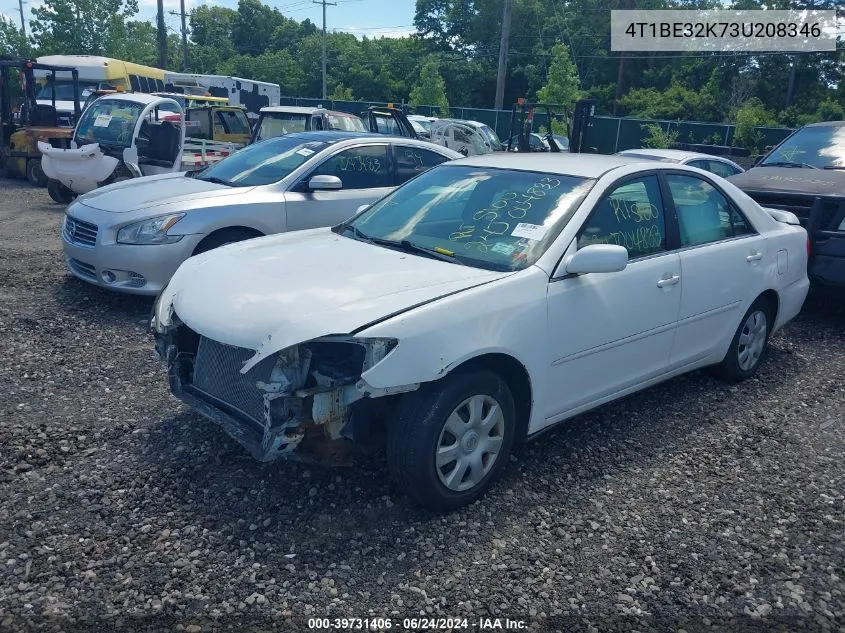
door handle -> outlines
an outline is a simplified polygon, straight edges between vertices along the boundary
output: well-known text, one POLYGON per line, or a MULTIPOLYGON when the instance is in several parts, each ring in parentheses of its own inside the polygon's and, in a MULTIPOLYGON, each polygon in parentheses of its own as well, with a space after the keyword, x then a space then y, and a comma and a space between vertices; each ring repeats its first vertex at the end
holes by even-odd
POLYGON ((657 282, 657 286, 660 288, 664 288, 670 286, 678 284, 680 280, 680 276, 674 275, 664 278, 657 282))
POLYGON ((746 257, 746 261, 750 263, 752 262, 761 260, 763 256, 763 254, 759 252, 753 251, 750 255, 746 257))

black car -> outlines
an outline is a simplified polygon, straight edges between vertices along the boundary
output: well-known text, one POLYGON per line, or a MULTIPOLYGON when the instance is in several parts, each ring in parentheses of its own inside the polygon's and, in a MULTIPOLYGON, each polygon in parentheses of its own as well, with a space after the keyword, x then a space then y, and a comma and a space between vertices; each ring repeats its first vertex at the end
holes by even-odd
POLYGON ((824 284, 845 287, 845 121, 811 124, 796 131, 772 150, 751 169, 727 179, 763 206, 793 212, 808 232, 810 243, 809 275, 812 280, 824 284))

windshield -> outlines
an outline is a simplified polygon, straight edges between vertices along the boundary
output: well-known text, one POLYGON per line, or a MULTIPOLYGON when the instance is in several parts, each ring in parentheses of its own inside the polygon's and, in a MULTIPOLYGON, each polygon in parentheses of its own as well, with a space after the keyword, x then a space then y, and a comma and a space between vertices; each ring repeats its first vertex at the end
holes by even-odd
POLYGON ((95 101, 83 112, 76 130, 75 138, 78 145, 93 143, 99 143, 112 146, 127 147, 131 145, 136 124, 145 106, 140 103, 103 97, 95 101))
POLYGON ((559 149, 564 150, 569 150, 569 141, 568 137, 559 135, 553 135, 553 138, 559 149))
MULTIPOLYGON (((55 84, 56 94, 55 101, 74 101, 74 91, 72 81, 66 81, 58 80, 55 84)), ((36 98, 39 100, 52 100, 53 88, 53 83, 48 81, 41 86, 36 98)), ((84 100, 83 92, 87 89, 90 90, 96 90, 99 85, 95 82, 88 82, 78 81, 80 95, 80 99, 84 100)))
POLYGON ((310 115, 302 113, 288 113, 273 112, 262 114, 257 136, 257 140, 264 140, 274 138, 296 132, 301 132, 306 130, 308 121, 310 115))
POLYGON ((806 127, 799 130, 771 152, 761 164, 763 166, 775 163, 793 163, 820 168, 845 167, 845 126, 831 126, 806 127))
POLYGON ((399 245, 406 240, 416 246, 453 258, 456 262, 492 270, 520 270, 534 263, 551 244, 593 184, 594 180, 556 174, 450 165, 444 165, 429 170, 396 190, 351 221, 350 226, 357 229, 359 239, 373 238, 395 242, 399 245))
POLYGON ((490 144, 492 150, 499 151, 503 149, 503 146, 499 138, 496 133, 493 129, 486 125, 482 125, 479 129, 487 142, 490 144))
POLYGON ((330 145, 321 141, 304 142, 300 139, 280 137, 263 142, 251 145, 233 154, 229 157, 213 165, 199 174, 197 179, 215 182, 232 186, 247 187, 265 185, 275 183, 286 177, 317 153, 330 145))

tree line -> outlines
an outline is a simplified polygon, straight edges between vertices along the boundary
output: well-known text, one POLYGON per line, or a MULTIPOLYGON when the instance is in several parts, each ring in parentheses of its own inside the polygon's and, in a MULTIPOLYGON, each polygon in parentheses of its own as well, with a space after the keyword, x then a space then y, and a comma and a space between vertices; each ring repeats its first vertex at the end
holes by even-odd
MULTIPOLYGON (((513 0, 505 104, 513 103, 518 97, 568 103, 580 97, 596 98, 599 113, 657 119, 740 122, 745 126, 777 125, 793 127, 817 120, 845 119, 845 54, 842 48, 830 53, 792 54, 617 53, 610 50, 610 10, 630 7, 630 0, 513 0)), ((329 98, 344 100, 390 101, 491 108, 494 102, 503 0, 417 0, 413 36, 402 38, 358 38, 349 33, 332 32, 327 35, 329 98)), ((319 98, 322 90, 321 58, 322 33, 311 20, 297 21, 259 0, 238 0, 237 8, 204 4, 190 10, 188 72, 233 75, 280 84, 284 95, 319 98)), ((156 29, 153 23, 137 19, 137 0, 46 0, 34 9, 27 38, 11 20, 0 19, 0 53, 34 56, 48 54, 98 54, 157 66, 156 29)), ((715 0, 639 0, 636 8, 728 8, 715 0)), ((168 68, 182 71, 181 41, 178 32, 168 33, 168 68)), ((760 0, 735 0, 729 8, 744 9, 763 8, 760 0)), ((776 0, 765 5, 769 9, 802 8, 792 0, 776 0)), ((835 0, 815 0, 815 9, 836 9, 835 0)))

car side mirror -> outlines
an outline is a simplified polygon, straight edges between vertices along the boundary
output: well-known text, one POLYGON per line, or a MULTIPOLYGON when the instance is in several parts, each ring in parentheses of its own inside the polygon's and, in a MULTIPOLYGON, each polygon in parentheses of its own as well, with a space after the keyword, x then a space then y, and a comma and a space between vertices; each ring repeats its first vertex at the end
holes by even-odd
POLYGON ((318 175, 311 178, 308 183, 309 190, 314 191, 322 191, 339 190, 343 188, 342 180, 336 176, 328 175, 318 175))
POLYGON ((569 274, 608 273, 623 271, 628 265, 628 252, 625 247, 607 244, 593 244, 581 248, 573 255, 564 261, 564 273, 569 274))
POLYGON ((372 205, 368 204, 364 204, 364 205, 359 206, 356 211, 356 215, 357 215, 367 210, 372 205))

